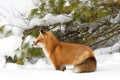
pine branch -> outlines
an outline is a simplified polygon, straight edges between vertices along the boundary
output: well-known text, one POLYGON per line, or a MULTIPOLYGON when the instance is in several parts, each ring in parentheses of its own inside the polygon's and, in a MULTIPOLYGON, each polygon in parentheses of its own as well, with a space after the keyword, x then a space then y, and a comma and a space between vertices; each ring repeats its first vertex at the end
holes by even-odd
POLYGON ((120 34, 120 30, 119 32, 112 34, 111 36, 104 39, 92 44, 92 45, 89 46, 92 47, 93 47, 105 41, 107 41, 113 37, 120 34))

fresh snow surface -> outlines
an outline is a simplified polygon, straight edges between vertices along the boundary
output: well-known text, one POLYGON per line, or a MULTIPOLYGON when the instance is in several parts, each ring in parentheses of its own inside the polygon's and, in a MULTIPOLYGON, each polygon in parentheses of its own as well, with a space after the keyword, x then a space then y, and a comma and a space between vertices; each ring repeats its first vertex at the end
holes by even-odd
POLYGON ((28 63, 22 66, 18 65, 19 64, 7 63, 6 66, 1 70, 0 71, 0 79, 5 80, 10 80, 8 79, 17 80, 22 80, 20 79, 27 80, 39 80, 37 79, 50 80, 50 79, 53 80, 80 80, 78 79, 83 80, 111 80, 118 79, 120 78, 119 73, 120 75, 120 53, 115 53, 115 54, 107 56, 105 57, 109 59, 104 61, 103 62, 98 64, 97 70, 95 72, 87 73, 74 73, 72 72, 72 68, 67 68, 69 69, 63 72, 61 71, 54 70, 53 66, 49 64, 46 64, 44 60, 40 59, 36 64, 30 64, 28 63), (116 59, 117 57, 118 59, 118 60, 116 59))

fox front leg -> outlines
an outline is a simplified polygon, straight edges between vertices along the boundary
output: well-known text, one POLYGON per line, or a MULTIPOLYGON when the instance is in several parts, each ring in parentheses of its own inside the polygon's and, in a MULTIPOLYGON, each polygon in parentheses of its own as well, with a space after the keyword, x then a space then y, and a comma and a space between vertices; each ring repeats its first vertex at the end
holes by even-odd
POLYGON ((64 66, 59 69, 62 71, 66 70, 66 67, 64 66))
POLYGON ((66 67, 65 66, 59 67, 61 66, 55 66, 55 69, 58 70, 62 71, 66 70, 66 67))

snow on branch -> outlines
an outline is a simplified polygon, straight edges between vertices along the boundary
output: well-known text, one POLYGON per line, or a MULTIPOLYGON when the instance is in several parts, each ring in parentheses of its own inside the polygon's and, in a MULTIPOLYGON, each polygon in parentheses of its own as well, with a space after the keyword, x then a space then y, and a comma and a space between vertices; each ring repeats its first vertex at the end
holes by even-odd
POLYGON ((63 24, 64 23, 68 22, 72 20, 72 15, 63 14, 57 15, 56 16, 50 13, 48 14, 42 18, 41 19, 37 18, 32 19, 30 22, 30 27, 33 28, 35 26, 48 26, 59 23, 63 24))

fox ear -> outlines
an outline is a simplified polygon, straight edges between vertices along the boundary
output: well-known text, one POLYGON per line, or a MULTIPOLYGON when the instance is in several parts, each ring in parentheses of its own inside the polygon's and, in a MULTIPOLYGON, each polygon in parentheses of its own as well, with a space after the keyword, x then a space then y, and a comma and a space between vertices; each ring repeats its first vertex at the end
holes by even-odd
POLYGON ((39 31, 40 35, 44 35, 42 34, 46 33, 42 30, 39 31))
POLYGON ((41 29, 41 33, 44 34, 46 32, 42 30, 41 29))
POLYGON ((39 34, 42 35, 43 35, 40 29, 39 34))

